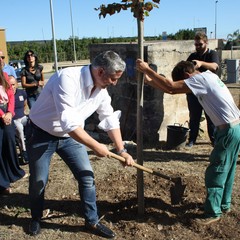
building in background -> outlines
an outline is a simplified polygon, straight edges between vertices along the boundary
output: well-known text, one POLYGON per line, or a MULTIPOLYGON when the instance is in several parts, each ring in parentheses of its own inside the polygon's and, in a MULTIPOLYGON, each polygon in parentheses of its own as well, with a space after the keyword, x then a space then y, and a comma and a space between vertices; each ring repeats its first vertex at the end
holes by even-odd
POLYGON ((5 56, 6 58, 5 62, 9 63, 7 62, 9 61, 8 57, 7 46, 6 42, 5 29, 0 28, 0 49, 4 51, 3 52, 7 55, 5 56))

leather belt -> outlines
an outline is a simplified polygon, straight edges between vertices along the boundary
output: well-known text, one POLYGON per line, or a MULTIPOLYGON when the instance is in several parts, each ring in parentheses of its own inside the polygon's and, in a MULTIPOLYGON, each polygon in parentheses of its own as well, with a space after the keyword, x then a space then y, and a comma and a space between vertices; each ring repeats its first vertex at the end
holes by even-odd
POLYGON ((229 123, 223 124, 216 127, 218 130, 221 130, 229 128, 234 126, 240 124, 240 119, 239 119, 235 121, 231 123, 229 123))
POLYGON ((30 120, 32 119, 29 119, 30 125, 35 129, 45 134, 51 135, 51 136, 56 138, 59 139, 63 139, 64 140, 70 138, 68 137, 61 137, 55 136, 45 131, 36 125, 30 120))

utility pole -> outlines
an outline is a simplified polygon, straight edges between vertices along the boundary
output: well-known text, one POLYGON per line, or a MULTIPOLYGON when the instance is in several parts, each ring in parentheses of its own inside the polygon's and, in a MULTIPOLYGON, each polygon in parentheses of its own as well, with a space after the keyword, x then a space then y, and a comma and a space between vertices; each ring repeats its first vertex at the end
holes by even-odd
POLYGON ((215 3, 215 39, 217 39, 217 6, 218 0, 216 0, 215 3))
POLYGON ((70 9, 71 23, 72 32, 73 46, 74 60, 75 64, 76 62, 76 56, 75 41, 74 30, 73 25, 72 10, 72 3, 71 5, 72 0, 69 0, 70 4, 70 9))
POLYGON ((55 67, 55 71, 59 70, 58 69, 58 65, 57 54, 56 41, 55 37, 54 22, 53 9, 52 0, 50 0, 50 10, 51 16, 52 32, 53 39, 54 49, 54 57, 55 67))

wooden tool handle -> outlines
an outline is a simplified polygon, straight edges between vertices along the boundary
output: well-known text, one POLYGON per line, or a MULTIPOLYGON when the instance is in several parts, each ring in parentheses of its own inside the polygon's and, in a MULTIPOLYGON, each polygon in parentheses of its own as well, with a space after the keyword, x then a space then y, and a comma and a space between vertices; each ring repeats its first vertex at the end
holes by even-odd
MULTIPOLYGON (((153 174, 153 170, 145 167, 134 162, 133 167, 135 167, 149 173, 153 174)), ((108 156, 108 157, 112 157, 122 162, 125 162, 125 158, 122 157, 118 155, 111 152, 108 156)))
MULTIPOLYGON (((157 171, 155 171, 153 170, 138 164, 134 162, 133 167, 134 167, 141 170, 152 174, 160 177, 171 181, 177 183, 175 182, 180 182, 181 180, 182 179, 178 177, 176 178, 171 177, 157 171)), ((110 153, 108 156, 108 157, 112 157, 122 162, 125 162, 125 159, 122 157, 111 152, 110 153)))

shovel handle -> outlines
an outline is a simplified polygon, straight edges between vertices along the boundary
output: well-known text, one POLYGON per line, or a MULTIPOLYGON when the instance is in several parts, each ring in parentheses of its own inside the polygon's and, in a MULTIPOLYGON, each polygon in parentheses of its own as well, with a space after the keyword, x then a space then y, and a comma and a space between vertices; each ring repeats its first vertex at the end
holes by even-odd
MULTIPOLYGON (((133 167, 134 167, 143 171, 153 174, 168 180, 175 181, 170 177, 165 175, 148 168, 138 164, 134 162, 133 167)), ((125 162, 125 158, 122 157, 118 155, 111 152, 110 153, 108 156, 108 157, 112 157, 122 162, 125 162)))
MULTIPOLYGON (((142 170, 147 172, 149 173, 153 173, 153 170, 147 168, 134 162, 133 167, 135 167, 142 170)), ((112 157, 124 163, 125 163, 125 158, 122 157, 118 155, 111 152, 108 156, 108 157, 112 157)))

